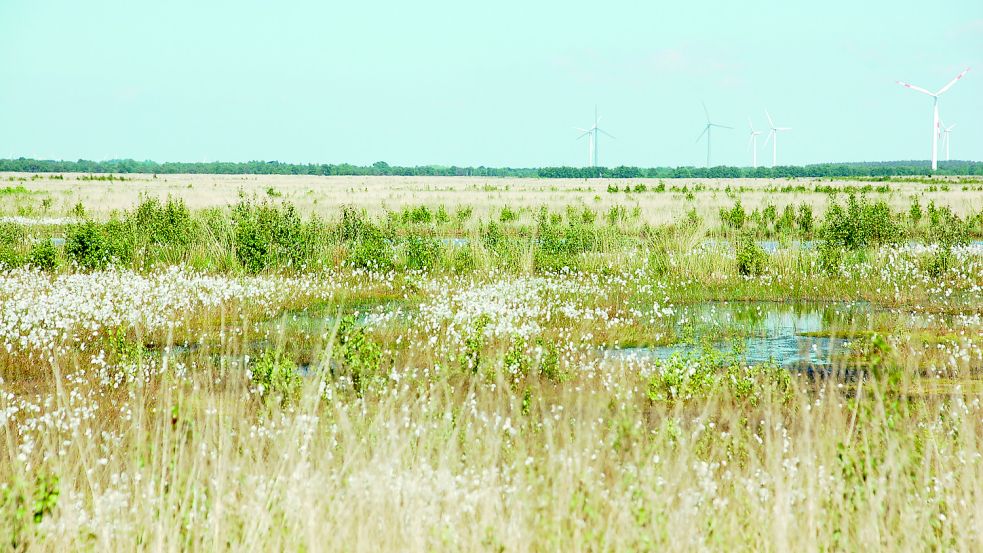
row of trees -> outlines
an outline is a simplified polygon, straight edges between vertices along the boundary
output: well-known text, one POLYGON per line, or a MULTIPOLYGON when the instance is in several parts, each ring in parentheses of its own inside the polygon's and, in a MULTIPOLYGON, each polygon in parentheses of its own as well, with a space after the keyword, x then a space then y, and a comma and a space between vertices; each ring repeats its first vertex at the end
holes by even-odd
MULTIPOLYGON (((128 159, 101 161, 61 161, 20 158, 0 160, 0 170, 9 172, 199 174, 343 175, 453 176, 530 177, 553 178, 746 178, 926 176, 933 174, 928 161, 865 162, 752 168, 722 166, 706 168, 690 167, 667 167, 645 168, 620 166, 612 168, 598 167, 560 167, 522 168, 464 167, 429 165, 409 167, 393 166, 381 161, 365 167, 348 164, 293 164, 274 161, 178 163, 174 162, 161 163, 128 159)), ((983 162, 963 161, 939 162, 938 175, 983 175, 983 162)))

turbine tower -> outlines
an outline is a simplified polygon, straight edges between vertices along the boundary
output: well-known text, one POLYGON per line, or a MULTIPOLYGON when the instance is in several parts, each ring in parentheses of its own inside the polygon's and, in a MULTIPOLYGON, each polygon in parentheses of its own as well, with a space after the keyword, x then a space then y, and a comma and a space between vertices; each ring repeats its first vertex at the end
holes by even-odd
POLYGON ((704 111, 706 116, 706 124, 703 131, 696 140, 697 144, 705 134, 707 138, 707 157, 706 166, 710 168, 711 152, 711 130, 715 127, 727 129, 732 129, 732 127, 711 122, 708 110, 704 102, 702 102, 704 111))
POLYGON ((587 166, 592 167, 594 163, 594 133, 592 129, 583 129, 575 126, 575 129, 583 133, 577 137, 578 140, 586 136, 588 137, 588 153, 587 166))
POLYGON ((753 168, 757 168, 757 137, 763 132, 754 130, 753 124, 751 121, 750 117, 748 117, 748 121, 750 129, 750 137, 748 145, 752 152, 752 158, 753 168))
POLYGON ((939 108, 938 105, 941 95, 950 88, 967 73, 971 68, 967 68, 935 93, 920 87, 915 86, 905 82, 897 81, 897 83, 905 87, 927 95, 933 97, 933 118, 932 141, 932 170, 937 171, 938 138, 941 131, 940 126, 939 108))
POLYGON ((771 117, 766 109, 766 116, 769 123, 770 131, 766 139, 766 145, 769 140, 772 140, 773 150, 773 154, 772 167, 775 167, 777 162, 777 137, 779 132, 788 131, 793 130, 789 127, 777 127, 775 126, 771 117))
POLYGON ((589 136, 588 147, 589 147, 588 166, 593 167, 598 167, 598 133, 602 133, 610 138, 615 139, 615 137, 598 126, 600 118, 597 113, 597 107, 595 104, 595 116, 593 125, 590 129, 574 128, 582 132, 578 139, 589 136))
POLYGON ((945 148, 946 161, 950 161, 950 134, 952 131, 952 129, 956 127, 956 123, 947 127, 944 124, 940 118, 940 127, 942 134, 943 143, 945 148))

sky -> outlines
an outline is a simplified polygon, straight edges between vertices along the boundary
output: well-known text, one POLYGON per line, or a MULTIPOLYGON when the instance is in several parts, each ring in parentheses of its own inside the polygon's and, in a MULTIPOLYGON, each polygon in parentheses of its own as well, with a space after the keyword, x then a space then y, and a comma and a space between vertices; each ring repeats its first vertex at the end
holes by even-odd
MULTIPOLYGON (((600 137, 599 160, 603 166, 702 166, 706 160, 706 144, 696 140, 705 122, 703 101, 715 122, 735 127, 713 133, 713 164, 750 166, 748 117, 759 130, 767 130, 766 108, 777 125, 793 128, 779 137, 778 164, 929 159, 932 133, 932 99, 896 85, 899 79, 936 91, 967 66, 974 68, 940 100, 942 120, 952 126, 951 158, 983 160, 983 0, 913 2, 905 0, 688 2, 618 1, 432 1, 168 0, 0 0, 0 156, 71 160, 127 158, 158 161, 273 160, 300 163, 328 163, 537 167, 587 164, 588 144, 573 127, 590 127, 596 104, 603 129, 616 138, 600 137)), ((758 161, 769 165, 772 151, 759 137, 758 161)))

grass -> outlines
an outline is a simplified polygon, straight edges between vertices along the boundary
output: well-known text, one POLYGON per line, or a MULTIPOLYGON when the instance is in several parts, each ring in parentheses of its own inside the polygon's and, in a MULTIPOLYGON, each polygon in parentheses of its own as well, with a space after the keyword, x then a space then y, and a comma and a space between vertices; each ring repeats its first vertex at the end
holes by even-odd
MULTIPOLYGON (((540 210, 539 204, 513 204, 511 211, 441 207, 437 197, 455 190, 456 182, 443 183, 405 209, 333 210, 315 218, 281 203, 298 197, 288 179, 263 179, 254 186, 283 196, 203 211, 195 201, 137 201, 107 221, 97 216, 76 258, 59 245, 57 265, 44 271, 17 262, 0 274, 0 535, 10 549, 301 550, 880 550, 977 550, 983 526, 983 405, 983 253, 958 244, 976 231, 977 212, 942 210, 962 196, 953 191, 916 222, 907 199, 878 208, 879 192, 851 209, 843 196, 836 199, 851 218, 872 223, 849 226, 833 210, 816 208, 814 228, 780 226, 751 192, 733 192, 745 211, 738 229, 730 223, 735 203, 691 217, 681 208, 663 225, 625 204, 540 210), (712 343, 756 337, 769 315, 824 307, 831 312, 813 338, 848 338, 848 353, 815 370, 745 362, 740 354, 713 350, 712 343), (742 274, 733 244, 769 237, 785 245, 742 274), (702 346, 668 357, 608 355, 609 350, 688 342, 702 346), (825 250, 793 246, 806 235, 817 243, 836 243, 836 264, 823 268, 825 250), (714 301, 743 302, 728 317, 714 301)), ((37 242, 78 227, 62 224, 0 228, 12 263, 37 242)), ((499 181, 488 194, 531 194, 499 181)), ((667 197, 653 183, 629 196, 667 197)), ((892 191, 921 183, 890 182, 892 191)))

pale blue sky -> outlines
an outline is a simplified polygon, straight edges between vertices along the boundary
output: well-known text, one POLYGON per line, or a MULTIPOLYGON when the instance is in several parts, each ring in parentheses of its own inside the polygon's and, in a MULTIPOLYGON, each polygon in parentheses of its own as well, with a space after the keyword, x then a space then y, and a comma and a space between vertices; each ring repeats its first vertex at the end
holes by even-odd
MULTIPOLYGON (((829 161, 928 159, 931 145, 931 99, 893 84, 899 78, 935 91, 967 65, 974 69, 942 98, 942 120, 957 125, 952 135, 952 158, 983 160, 983 1, 971 0, 925 2, 893 1, 619 2, 441 1, 401 2, 56 0, 0 0, 0 157, 23 156, 63 159, 124 157, 172 161, 276 159, 289 162, 427 164, 506 166, 584 165, 587 146, 572 128, 590 126, 595 102, 603 116, 602 127, 618 138, 600 142, 601 165, 703 165, 706 146, 694 142, 703 125, 702 98, 717 121, 737 127, 714 135, 714 164, 749 165, 747 116, 763 129, 767 107, 779 125, 794 127, 780 139, 779 162, 798 164, 829 161)), ((770 160, 770 148, 760 145, 759 160, 770 160)))

